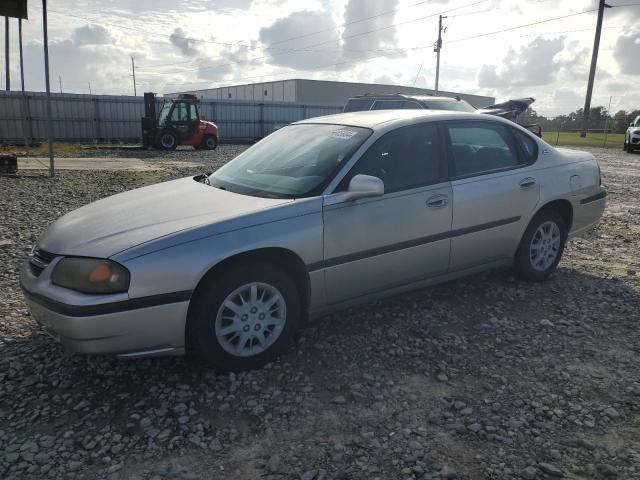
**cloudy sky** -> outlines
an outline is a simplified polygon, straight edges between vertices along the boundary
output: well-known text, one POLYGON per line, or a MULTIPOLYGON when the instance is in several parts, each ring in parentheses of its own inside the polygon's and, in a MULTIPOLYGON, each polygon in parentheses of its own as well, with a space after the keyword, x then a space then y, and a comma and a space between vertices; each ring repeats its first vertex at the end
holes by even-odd
MULTIPOLYGON (((439 14, 446 15, 439 88, 451 91, 490 95, 500 99, 534 95, 538 112, 551 116, 575 110, 583 104, 596 20, 596 0, 148 0, 49 0, 49 31, 52 89, 58 92, 60 76, 63 92, 89 93, 89 83, 94 94, 132 94, 131 56, 135 57, 138 91, 167 92, 293 78, 306 78, 422 86, 433 89, 436 63, 433 51, 439 14)), ((607 3, 618 7, 606 10, 592 105, 607 105, 611 97, 611 111, 640 107, 640 0, 611 0, 607 3)), ((26 89, 44 90, 41 2, 32 0, 24 27, 26 89)), ((11 21, 13 88, 19 88, 17 44, 17 20, 11 21)))

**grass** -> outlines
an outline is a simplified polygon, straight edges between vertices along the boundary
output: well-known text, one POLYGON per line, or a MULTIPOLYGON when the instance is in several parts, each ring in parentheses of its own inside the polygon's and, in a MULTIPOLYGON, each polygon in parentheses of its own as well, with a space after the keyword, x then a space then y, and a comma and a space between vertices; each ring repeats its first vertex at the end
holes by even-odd
POLYGON ((605 143, 605 133, 588 133, 585 138, 581 138, 578 132, 551 132, 543 132, 543 139, 552 145, 565 146, 575 146, 615 148, 622 149, 624 141, 624 134, 607 134, 605 143))

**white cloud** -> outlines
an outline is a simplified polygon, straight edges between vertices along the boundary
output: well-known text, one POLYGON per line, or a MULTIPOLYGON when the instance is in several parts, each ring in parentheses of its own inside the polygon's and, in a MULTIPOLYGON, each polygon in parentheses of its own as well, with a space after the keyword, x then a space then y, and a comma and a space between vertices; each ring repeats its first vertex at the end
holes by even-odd
POLYGON ((554 57, 564 49, 564 36, 548 40, 538 36, 530 45, 522 47, 518 50, 511 48, 500 66, 490 65, 483 65, 478 74, 478 85, 482 88, 494 88, 518 86, 540 86, 549 84, 553 81, 560 67, 559 63, 554 61, 554 57))
POLYGON ((622 73, 632 75, 640 75, 640 30, 636 30, 625 34, 618 38, 615 45, 614 56, 619 66, 622 73))
MULTIPOLYGON (((50 6, 50 50, 52 87, 60 74, 65 91, 88 92, 88 81, 94 93, 131 94, 131 56, 135 56, 139 91, 148 90, 164 92, 297 77, 350 81, 380 82, 433 88, 435 63, 432 47, 437 35, 438 12, 447 15, 439 86, 444 90, 491 95, 501 99, 522 96, 537 97, 536 109, 546 114, 565 113, 582 105, 586 86, 596 14, 591 13, 470 40, 463 38, 593 8, 594 0, 556 0, 552 2, 523 2, 516 0, 492 0, 477 6, 443 13, 466 2, 443 0, 421 3, 413 0, 166 0, 58 0, 50 6), (305 35, 287 43, 280 40, 305 35)), ((626 92, 636 91, 640 72, 639 31, 633 27, 640 17, 639 7, 607 9, 599 57, 593 105, 607 104, 611 95, 617 108, 637 108, 638 97, 626 92)), ((24 22, 27 89, 43 90, 41 11, 36 2, 30 2, 29 21, 24 22)), ((16 23, 12 25, 12 86, 19 86, 16 23)))

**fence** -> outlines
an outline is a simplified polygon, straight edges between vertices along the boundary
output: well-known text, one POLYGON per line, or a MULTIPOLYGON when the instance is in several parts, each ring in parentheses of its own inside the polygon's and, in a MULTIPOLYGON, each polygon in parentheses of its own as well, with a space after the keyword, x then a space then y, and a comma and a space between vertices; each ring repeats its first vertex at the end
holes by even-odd
MULTIPOLYGON (((140 119, 144 114, 143 97, 52 93, 52 132, 54 140, 107 142, 112 141, 139 141, 141 137, 140 119)), ((289 103, 240 101, 212 101, 204 100, 199 103, 201 116, 216 123, 220 129, 222 138, 251 139, 263 137, 283 125, 302 119, 341 112, 341 107, 293 104, 289 103)), ((0 141, 21 141, 25 139, 43 140, 47 138, 46 94, 38 92, 29 92, 23 97, 21 93, 0 91, 0 141)), ((158 109, 162 102, 159 98, 158 109)))

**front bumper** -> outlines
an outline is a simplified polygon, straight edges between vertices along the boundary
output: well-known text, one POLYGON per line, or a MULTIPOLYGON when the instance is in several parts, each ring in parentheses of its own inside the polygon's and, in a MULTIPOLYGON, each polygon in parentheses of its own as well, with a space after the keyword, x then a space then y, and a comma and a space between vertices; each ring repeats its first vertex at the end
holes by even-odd
POLYGON ((115 301, 111 297, 82 295, 54 285, 50 281, 50 268, 45 269, 39 277, 34 276, 25 261, 21 270, 21 284, 29 310, 33 318, 53 337, 70 350, 84 354, 113 354, 124 357, 168 355, 179 355, 185 353, 185 328, 190 292, 180 292, 180 294, 160 295, 143 299, 131 299, 115 301), (62 301, 61 296, 66 295, 70 299, 76 299, 74 302, 62 301), (99 304, 102 297, 107 301, 99 304))

